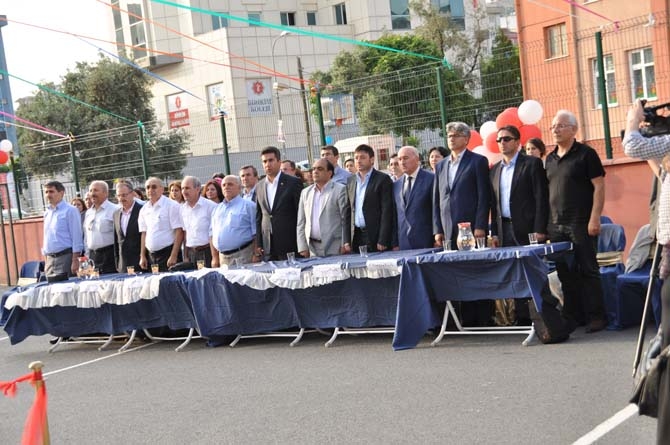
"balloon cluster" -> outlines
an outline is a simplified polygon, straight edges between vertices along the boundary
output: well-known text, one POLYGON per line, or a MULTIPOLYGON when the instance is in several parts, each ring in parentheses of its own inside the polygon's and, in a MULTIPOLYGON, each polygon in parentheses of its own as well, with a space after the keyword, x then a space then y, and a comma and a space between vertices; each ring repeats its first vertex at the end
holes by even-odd
POLYGON ((518 128, 521 134, 520 143, 523 146, 530 138, 541 138, 541 132, 537 124, 542 117, 543 113, 543 109, 540 103, 534 100, 526 100, 518 107, 511 107, 506 109, 498 115, 495 121, 486 121, 480 128, 479 133, 475 130, 471 131, 471 137, 467 147, 474 152, 483 155, 489 160, 491 166, 502 158, 496 141, 498 129, 507 125, 512 125, 518 128))
POLYGON ((3 139, 5 140, 0 141, 0 164, 2 165, 6 164, 9 160, 10 156, 9 157, 9 152, 11 152, 13 148, 13 145, 11 141, 7 139, 3 139))

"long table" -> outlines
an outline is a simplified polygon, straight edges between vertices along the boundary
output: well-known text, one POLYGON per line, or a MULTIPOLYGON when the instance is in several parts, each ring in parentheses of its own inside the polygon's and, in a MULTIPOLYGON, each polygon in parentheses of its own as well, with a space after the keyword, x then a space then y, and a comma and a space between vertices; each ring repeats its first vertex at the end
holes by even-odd
MULTIPOLYGON (((43 283, 10 296, 6 307, 11 310, 5 329, 14 345, 30 335, 52 334, 61 338, 95 332, 113 334, 162 326, 178 329, 194 328, 213 342, 230 335, 259 333, 296 327, 315 328, 395 326, 394 348, 403 349, 415 346, 428 329, 440 323, 430 301, 520 297, 532 296, 539 302, 539 293, 546 280, 546 268, 541 257, 549 252, 545 245, 466 252, 441 253, 433 249, 376 253, 365 258, 355 255, 303 260, 290 264, 285 262, 267 263, 236 269, 205 269, 195 272, 129 276, 125 275, 106 276, 98 280, 76 280, 48 285, 43 283)), ((569 242, 550 245, 553 251, 569 249, 569 242)))

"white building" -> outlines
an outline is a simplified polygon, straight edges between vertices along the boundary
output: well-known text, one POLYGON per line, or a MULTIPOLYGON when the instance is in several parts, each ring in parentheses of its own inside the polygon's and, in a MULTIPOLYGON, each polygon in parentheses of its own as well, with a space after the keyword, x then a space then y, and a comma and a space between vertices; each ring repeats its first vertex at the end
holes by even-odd
MULTIPOLYGON (((328 70, 334 57, 342 50, 351 50, 354 46, 346 40, 375 40, 385 32, 405 32, 418 25, 409 15, 408 0, 370 0, 364 1, 316 0, 172 0, 184 6, 179 8, 147 0, 112 0, 117 42, 135 46, 127 51, 142 65, 176 86, 156 81, 153 88, 157 118, 174 128, 182 128, 191 134, 190 154, 197 156, 222 153, 222 140, 219 121, 211 116, 218 116, 217 104, 222 104, 226 113, 227 138, 230 152, 256 151, 263 146, 308 147, 303 96, 296 91, 300 87, 297 56, 301 59, 305 79, 309 79, 311 71, 328 70), (284 143, 279 142, 278 118, 281 112, 284 143), (204 10, 225 13, 227 18, 203 13, 204 10), (277 28, 256 25, 247 21, 275 24, 277 28), (272 90, 275 81, 285 89, 280 92, 272 90), (300 35, 297 30, 304 30, 318 35, 300 35)), ((433 4, 467 25, 466 16, 477 0, 430 0, 433 4)), ((312 142, 318 145, 318 127, 312 126, 312 142)))

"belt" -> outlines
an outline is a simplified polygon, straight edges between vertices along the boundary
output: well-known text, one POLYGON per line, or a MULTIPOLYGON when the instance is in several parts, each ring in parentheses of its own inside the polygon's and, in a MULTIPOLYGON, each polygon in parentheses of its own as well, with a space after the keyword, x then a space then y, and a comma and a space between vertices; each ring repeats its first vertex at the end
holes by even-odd
POLYGON ((210 249, 210 245, 208 244, 203 245, 194 247, 189 247, 189 249, 191 249, 195 251, 202 251, 210 249))
POLYGON ((309 241, 312 242, 316 243, 320 243, 323 241, 320 239, 310 238, 309 241))
POLYGON ((246 248, 252 244, 253 240, 254 239, 252 239, 238 248, 220 252, 221 254, 226 255, 230 255, 234 253, 238 252, 246 248))
POLYGON ((367 229, 365 228, 355 227, 355 231, 359 231, 363 233, 367 232, 367 229))
POLYGON ((53 258, 56 258, 67 254, 71 254, 72 253, 72 249, 70 248, 68 248, 61 251, 53 253, 47 253, 45 256, 53 258))
POLYGON ((173 245, 169 245, 165 247, 157 250, 155 251, 151 251, 149 252, 150 254, 155 256, 168 250, 171 251, 173 245))
POLYGON ((114 244, 106 246, 96 249, 89 249, 89 253, 93 254, 97 253, 101 253, 105 251, 113 250, 114 244))
POLYGON ((512 218, 510 218, 502 217, 501 219, 503 223, 512 223, 512 218))

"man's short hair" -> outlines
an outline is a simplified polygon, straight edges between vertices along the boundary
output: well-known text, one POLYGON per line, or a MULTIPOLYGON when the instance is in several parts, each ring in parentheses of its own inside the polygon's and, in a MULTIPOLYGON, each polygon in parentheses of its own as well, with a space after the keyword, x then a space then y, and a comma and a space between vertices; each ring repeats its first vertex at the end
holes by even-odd
POLYGON ((188 181, 189 179, 192 183, 193 188, 198 188, 202 186, 201 182, 198 177, 188 175, 183 178, 181 182, 188 181))
POLYGON ((570 125, 574 125, 576 129, 579 127, 577 118, 574 113, 568 110, 562 109, 557 111, 555 118, 564 117, 566 117, 570 125))
POLYGON ((449 122, 446 126, 446 133, 453 132, 463 135, 469 139, 471 134, 470 128, 466 123, 460 122, 449 122))
POLYGON ((512 134, 512 135, 515 139, 519 140, 521 136, 519 130, 516 126, 512 125, 505 125, 497 130, 497 132, 503 131, 504 130, 512 134))
POLYGON ((218 172, 213 174, 211 179, 220 178, 218 179, 223 179, 225 176, 225 174, 221 172, 218 172))
POLYGON ((235 175, 226 175, 222 180, 222 185, 227 179, 231 179, 234 180, 237 185, 241 187, 241 181, 239 177, 235 175))
POLYGON ((252 172, 254 177, 258 177, 258 172, 256 168, 252 165, 248 165, 241 167, 240 170, 241 171, 248 169, 252 169, 252 172))
POLYGON ((100 180, 95 180, 90 183, 89 188, 94 185, 99 185, 108 195, 109 191, 109 187, 108 184, 104 181, 100 180))
POLYGON ((280 162, 283 164, 284 163, 289 163, 290 167, 295 170, 296 169, 296 165, 294 161, 290 160, 285 160, 280 162))
POLYGON ((53 180, 48 182, 44 185, 44 188, 53 188, 58 192, 62 192, 66 191, 64 186, 61 182, 53 180))
POLYGON ((321 161, 325 161, 326 163, 326 165, 327 171, 331 172, 334 176, 334 173, 335 169, 333 164, 328 160, 324 158, 320 158, 322 159, 317 160, 317 162, 321 161))
POLYGON ((120 180, 116 182, 115 187, 115 189, 117 190, 117 194, 118 192, 119 187, 126 187, 129 192, 133 192, 134 190, 132 185, 129 181, 125 180, 120 180))
MULTIPOLYGON (((406 146, 402 146, 399 150, 398 152, 403 149, 409 150, 416 158, 420 158, 420 156, 419 152, 416 147, 408 145, 406 146)), ((398 156, 398 154, 395 154, 395 156, 398 156)))
POLYGON ((349 162, 355 163, 353 162, 355 162, 354 159, 350 158, 348 158, 344 161, 344 165, 345 165, 349 162))
POLYGON ((327 150, 332 152, 333 156, 339 156, 339 152, 337 148, 335 146, 331 145, 325 145, 327 146, 322 146, 320 149, 320 151, 325 151, 327 150))
POLYGON ((261 156, 270 154, 274 154, 276 159, 279 161, 281 160, 281 156, 280 151, 277 147, 271 146, 266 146, 261 152, 261 156))
POLYGON ((358 153, 362 152, 367 153, 370 157, 374 157, 375 155, 374 149, 370 146, 366 144, 361 144, 355 148, 354 153, 358 153))

